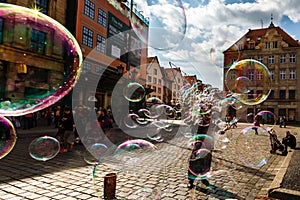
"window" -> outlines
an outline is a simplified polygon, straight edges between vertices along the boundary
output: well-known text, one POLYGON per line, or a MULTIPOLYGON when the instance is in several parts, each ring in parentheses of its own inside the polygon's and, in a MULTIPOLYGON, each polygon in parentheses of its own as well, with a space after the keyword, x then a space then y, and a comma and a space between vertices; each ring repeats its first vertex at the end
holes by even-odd
POLYGON ((278 46, 277 43, 278 45, 277 41, 273 41, 273 48, 278 48, 278 46))
POLYGON ((85 0, 84 7, 84 14, 89 17, 89 18, 94 19, 95 11, 95 4, 89 0, 85 0))
POLYGON ((286 56, 285 55, 281 55, 280 58, 280 63, 285 63, 286 61, 286 56))
POLYGON ((151 83, 152 81, 152 77, 150 76, 148 76, 148 82, 151 83))
POLYGON ((286 91, 284 90, 280 90, 279 93, 279 98, 281 99, 285 99, 286 95, 286 91))
POLYGON ((156 92, 156 88, 157 87, 153 86, 153 91, 156 92))
POLYGON ((258 59, 259 62, 263 63, 263 57, 261 56, 259 56, 258 59))
POLYGON ((91 71, 92 66, 91 63, 85 62, 83 62, 83 64, 82 73, 86 73, 90 71, 91 71))
POLYGON ((105 68, 98 64, 96 64, 95 67, 95 71, 96 73, 100 73, 104 72, 105 68))
POLYGON ((290 55, 290 60, 289 58, 290 62, 291 63, 295 63, 296 62, 296 58, 295 54, 291 54, 293 55, 290 55))
POLYGON ((286 71, 284 70, 280 70, 280 80, 285 80, 286 78, 286 71))
POLYGON ((292 80, 295 80, 296 78, 296 71, 293 69, 291 69, 289 74, 289 78, 292 80))
POLYGON ((30 46, 30 50, 34 52, 40 53, 44 53, 45 51, 46 35, 47 34, 43 32, 35 29, 32 29, 32 33, 30 46))
POLYGON ((3 20, 4 19, 0 18, 0 43, 4 42, 3 41, 3 20))
POLYGON ((270 99, 274 99, 274 90, 271 90, 268 97, 270 99))
POLYGON ((154 75, 157 75, 157 69, 154 69, 153 72, 154 75))
POLYGON ((254 80, 254 73, 255 72, 251 71, 249 73, 248 71, 248 76, 249 80, 254 80))
POLYGON ((259 71, 257 74, 257 80, 262 80, 263 79, 263 75, 262 72, 259 71))
POLYGON ((107 23, 107 13, 101 9, 99 7, 98 12, 98 18, 97 22, 104 27, 106 27, 107 23))
POLYGON ((180 78, 176 79, 178 80, 178 83, 180 83, 180 78))
POLYGON ((274 80, 274 71, 272 69, 270 72, 271 80, 274 80))
POLYGON ((275 61, 274 56, 269 56, 268 59, 268 63, 270 64, 274 64, 274 59, 275 61))
POLYGON ((161 94, 161 88, 158 88, 158 94, 161 94))
POLYGON ((48 0, 35 0, 35 4, 36 8, 40 9, 40 13, 41 12, 45 14, 48 14, 48 0))
POLYGON ((162 80, 160 79, 158 79, 158 85, 161 85, 162 84, 162 80))
POLYGON ((265 45, 266 43, 266 48, 269 49, 270 47, 270 42, 266 42, 265 45))
POLYGON ((93 47, 93 31, 85 27, 83 27, 83 33, 82 44, 87 46, 91 48, 93 47))
POLYGON ((174 84, 174 89, 176 89, 176 84, 174 84))
POLYGON ((106 45, 106 41, 104 37, 98 34, 97 35, 97 39, 96 50, 102 53, 103 54, 105 54, 106 45))
POLYGON ((153 78, 153 83, 156 84, 157 82, 157 78, 153 78))
POLYGON ((250 49, 254 49, 255 48, 255 44, 254 43, 250 43, 250 49))
POLYGON ((295 99, 295 90, 289 90, 289 99, 295 99))

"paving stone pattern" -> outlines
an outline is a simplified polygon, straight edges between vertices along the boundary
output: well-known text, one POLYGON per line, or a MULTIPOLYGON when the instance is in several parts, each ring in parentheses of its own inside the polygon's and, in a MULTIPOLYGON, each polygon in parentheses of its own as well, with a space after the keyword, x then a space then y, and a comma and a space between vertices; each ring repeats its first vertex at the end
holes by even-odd
MULTIPOLYGON (((62 199, 66 200, 79 199, 91 200, 96 199, 103 199, 104 175, 113 172, 117 173, 116 199, 161 199, 165 200, 178 199, 193 199, 198 200, 207 199, 211 200, 224 199, 255 199, 259 195, 267 195, 267 190, 279 169, 285 157, 280 155, 274 155, 268 154, 266 164, 261 167, 255 168, 248 165, 240 158, 245 155, 258 156, 256 149, 243 148, 236 151, 237 139, 241 130, 250 125, 239 123, 238 128, 230 130, 224 137, 228 138, 230 142, 216 144, 213 153, 213 161, 212 166, 216 173, 207 179, 212 185, 208 188, 204 188, 201 182, 197 182, 196 188, 189 190, 187 186, 187 163, 190 151, 187 147, 187 139, 182 135, 157 144, 158 150, 151 152, 143 152, 138 155, 126 155, 114 163, 104 162, 95 167, 86 163, 83 158, 85 151, 84 145, 75 146, 72 152, 60 153, 54 158, 45 162, 32 159, 28 153, 28 146, 33 139, 44 134, 55 135, 56 129, 48 130, 42 128, 37 131, 33 129, 31 133, 20 133, 15 147, 9 155, 0 160, 0 199, 8 200, 27 199, 62 199)), ((293 133, 299 132, 298 127, 291 127, 283 128, 275 127, 279 138, 284 137, 285 131, 289 130, 293 133)), ((268 137, 260 136, 258 145, 270 151, 270 142, 268 137)))

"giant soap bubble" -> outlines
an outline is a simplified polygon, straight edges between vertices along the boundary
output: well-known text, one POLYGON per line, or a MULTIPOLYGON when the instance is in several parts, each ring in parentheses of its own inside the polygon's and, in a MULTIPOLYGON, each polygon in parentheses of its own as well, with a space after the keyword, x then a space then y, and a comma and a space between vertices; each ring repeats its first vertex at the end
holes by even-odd
POLYGON ((185 11, 183 6, 181 0, 169 0, 161 2, 159 1, 139 1, 139 2, 131 0, 132 1, 126 1, 125 5, 128 7, 132 29, 133 29, 135 33, 130 36, 134 39, 136 34, 138 38, 151 47, 158 50, 169 50, 179 46, 179 45, 185 36, 187 24, 186 19, 185 11), (142 20, 148 27, 143 26, 140 20, 142 20))
POLYGON ((58 22, 48 16, 41 13, 35 10, 15 5, 0 3, 0 21, 2 28, 2 33, 0 49, 0 89, 1 96, 0 103, 0 115, 9 116, 14 116, 23 115, 37 111, 55 103, 65 96, 72 88, 77 80, 81 69, 82 55, 80 48, 76 40, 66 28, 58 22))

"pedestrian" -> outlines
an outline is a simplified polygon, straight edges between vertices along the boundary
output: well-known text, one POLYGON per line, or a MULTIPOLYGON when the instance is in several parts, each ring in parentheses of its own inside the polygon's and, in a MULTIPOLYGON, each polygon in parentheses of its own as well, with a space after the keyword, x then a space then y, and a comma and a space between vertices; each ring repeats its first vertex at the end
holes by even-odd
POLYGON ((260 121, 258 117, 256 116, 254 120, 254 126, 252 128, 255 132, 256 135, 258 135, 258 127, 260 127, 260 121))
POLYGON ((283 125, 285 129, 287 124, 287 120, 286 116, 283 116, 283 120, 282 118, 283 121, 283 125))
POLYGON ((209 182, 206 178, 205 174, 210 171, 211 162, 212 160, 212 156, 211 151, 210 151, 206 149, 201 149, 202 147, 202 141, 195 141, 193 145, 193 148, 191 154, 189 158, 188 175, 188 179, 189 183, 188 188, 191 189, 194 187, 194 181, 196 180, 200 180, 207 188, 210 184, 209 182))
POLYGON ((46 110, 46 114, 45 114, 47 122, 47 126, 51 126, 53 120, 53 116, 54 114, 51 108, 49 108, 46 110))
POLYGON ((64 132, 63 137, 63 146, 61 150, 59 151, 62 153, 73 150, 72 149, 74 144, 74 130, 75 126, 72 113, 71 110, 71 108, 65 106, 64 111, 61 121, 60 128, 62 128, 64 132))
POLYGON ((74 131, 74 135, 76 144, 82 143, 81 142, 78 131, 85 131, 86 125, 88 121, 89 113, 89 112, 83 105, 79 105, 75 111, 74 114, 76 121, 76 127, 74 131))
POLYGON ((284 150, 285 154, 287 154, 287 150, 289 146, 291 149, 295 149, 296 147, 296 137, 289 132, 291 131, 286 131, 286 138, 285 136, 282 140, 282 144, 284 145, 284 150))
POLYGON ((58 128, 59 126, 60 120, 61 122, 62 114, 61 107, 59 104, 54 111, 54 122, 55 128, 58 128))
POLYGON ((98 121, 100 126, 105 132, 108 129, 112 128, 112 119, 110 119, 107 113, 107 111, 104 107, 101 111, 100 116, 99 114, 98 121))
POLYGON ((279 118, 279 127, 282 128, 283 124, 283 117, 281 115, 279 118))

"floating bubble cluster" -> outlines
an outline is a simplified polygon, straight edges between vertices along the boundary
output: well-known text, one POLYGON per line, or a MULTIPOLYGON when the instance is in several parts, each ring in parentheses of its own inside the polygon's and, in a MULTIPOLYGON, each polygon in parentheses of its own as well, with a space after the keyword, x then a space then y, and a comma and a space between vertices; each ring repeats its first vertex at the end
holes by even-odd
POLYGON ((0 100, 0 115, 7 116, 16 116, 23 115, 37 111, 47 107, 55 103, 65 96, 71 90, 79 76, 81 68, 82 58, 82 54, 79 46, 76 40, 65 27, 58 22, 46 15, 36 10, 10 4, 0 3, 0 14, 2 29, 3 40, 0 49, 0 57, 1 61, 0 66, 0 79, 5 81, 4 85, 0 86, 6 97, 0 100))
POLYGON ((0 159, 4 157, 12 150, 16 143, 17 138, 16 131, 13 124, 12 123, 8 118, 0 116, 0 159))

